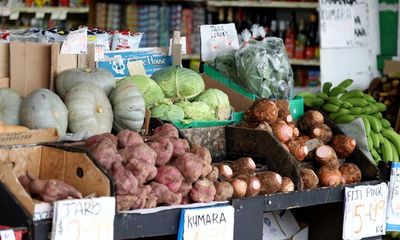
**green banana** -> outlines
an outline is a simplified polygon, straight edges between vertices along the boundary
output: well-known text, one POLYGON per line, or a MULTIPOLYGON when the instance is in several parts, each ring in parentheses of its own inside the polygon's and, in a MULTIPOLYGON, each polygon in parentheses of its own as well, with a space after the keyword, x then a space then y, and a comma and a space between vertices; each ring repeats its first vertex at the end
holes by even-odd
POLYGON ((357 115, 362 114, 364 113, 364 109, 360 107, 354 107, 350 109, 351 114, 357 115))
POLYGON ((340 107, 336 105, 329 103, 325 103, 322 107, 323 110, 327 112, 335 112, 339 111, 340 107))
POLYGON ((382 118, 380 121, 381 121, 382 127, 386 129, 391 127, 391 125, 389 121, 385 119, 382 118))
POLYGON ((339 98, 335 97, 329 97, 325 99, 327 103, 329 103, 339 106, 339 107, 342 106, 343 103, 339 98))
POLYGON ((361 116, 362 120, 363 120, 364 126, 366 133, 367 136, 369 136, 371 131, 371 127, 369 122, 367 118, 363 116, 361 116))
POLYGON ((316 98, 316 95, 312 93, 308 92, 301 92, 296 95, 299 96, 300 96, 304 98, 304 99, 309 98, 316 98))
POLYGON ((383 144, 381 144, 382 157, 383 161, 392 161, 393 156, 391 144, 385 137, 384 140, 383 144))
POLYGON ((365 107, 369 104, 368 103, 365 99, 359 98, 348 98, 350 99, 346 99, 345 101, 350 102, 353 106, 354 107, 365 107))
POLYGON ((373 131, 371 131, 369 137, 370 135, 370 137, 372 140, 374 148, 376 148, 380 147, 380 141, 378 135, 378 134, 373 131))
POLYGON ((376 133, 380 133, 382 130, 383 129, 380 121, 377 119, 369 115, 363 115, 369 122, 372 130, 376 132, 376 133))
POLYGON ((336 121, 334 120, 342 115, 350 114, 350 111, 349 110, 344 108, 340 108, 339 111, 330 113, 329 116, 330 119, 334 121, 336 121))
POLYGON ((367 142, 368 150, 369 150, 373 149, 374 145, 373 147, 373 142, 371 138, 372 137, 367 136, 367 142))
POLYGON ((370 115, 378 119, 382 119, 383 118, 382 113, 378 112, 372 114, 370 115))
POLYGON ((344 101, 342 101, 342 107, 349 109, 351 109, 353 106, 351 103, 344 101))
POLYGON ((330 91, 328 95, 333 97, 335 96, 339 96, 337 95, 343 94, 347 92, 346 88, 341 87, 337 86, 338 87, 335 87, 330 91))
POLYGON ((353 115, 347 115, 349 114, 345 115, 347 114, 343 115, 342 115, 338 117, 335 119, 335 123, 340 124, 348 123, 356 119, 357 117, 353 115))
POLYGON ((339 82, 339 86, 338 84, 337 87, 345 88, 345 89, 350 86, 353 82, 353 80, 351 79, 347 79, 343 80, 340 84, 339 82))
POLYGON ((376 162, 378 162, 382 160, 382 159, 381 157, 375 149, 370 149, 372 150, 369 150, 372 156, 376 162))
POLYGON ((361 90, 353 90, 343 94, 340 98, 343 102, 344 101, 351 98, 362 98, 364 94, 361 90))
POLYGON ((399 162, 399 158, 398 151, 397 151, 395 146, 394 146, 393 142, 389 141, 391 145, 392 153, 392 161, 397 162, 399 162))
POLYGON ((376 101, 371 95, 367 94, 363 94, 363 98, 369 102, 371 103, 375 103, 376 101))
POLYGON ((328 97, 329 96, 324 93, 317 93, 316 96, 317 97, 322 99, 325 100, 328 98, 328 97))
POLYGON ((395 147, 397 152, 400 153, 400 135, 395 132, 395 131, 388 129, 383 129, 382 134, 383 137, 389 140, 393 143, 395 147))
POLYGON ((374 103, 377 108, 378 108, 380 112, 382 112, 386 111, 387 108, 386 105, 380 102, 375 102, 377 103, 374 103))
POLYGON ((321 106, 325 103, 323 99, 319 98, 304 98, 304 102, 305 106, 310 107, 321 108, 321 106))
POLYGON ((322 92, 327 95, 328 95, 332 86, 332 83, 330 82, 325 82, 323 85, 322 92))

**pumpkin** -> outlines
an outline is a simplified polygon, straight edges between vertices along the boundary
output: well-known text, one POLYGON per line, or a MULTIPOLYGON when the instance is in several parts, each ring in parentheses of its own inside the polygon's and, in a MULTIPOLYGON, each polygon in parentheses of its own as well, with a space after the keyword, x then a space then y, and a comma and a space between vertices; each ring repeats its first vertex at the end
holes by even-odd
POLYGON ((106 94, 108 96, 113 88, 115 87, 116 81, 112 74, 108 71, 104 69, 77 68, 73 69, 69 69, 62 72, 57 76, 56 83, 56 90, 58 95, 64 100, 67 92, 78 83, 83 82, 91 82, 95 84, 101 88, 106 94))
POLYGON ((102 89, 93 83, 89 82, 82 82, 77 84, 67 92, 65 99, 65 103, 68 110, 68 114, 69 130, 74 133, 87 131, 90 136, 98 134, 107 133, 111 132, 113 121, 113 111, 109 99, 102 89))
POLYGON ((19 93, 9 88, 0 88, 0 121, 1 121, 7 124, 14 125, 19 125, 20 123, 20 107, 22 102, 22 98, 19 93))
POLYGON ((135 84, 130 81, 121 81, 111 93, 109 98, 113 107, 114 115, 114 128, 117 132, 126 129, 137 131, 142 127, 144 121, 145 113, 145 104, 143 96, 139 89, 135 84))
POLYGON ((60 137, 65 134, 67 129, 68 123, 68 112, 65 105, 60 98, 53 92, 47 89, 39 89, 32 92, 22 101, 20 114, 20 118, 22 125, 27 127, 31 129, 50 128, 56 128, 60 137))

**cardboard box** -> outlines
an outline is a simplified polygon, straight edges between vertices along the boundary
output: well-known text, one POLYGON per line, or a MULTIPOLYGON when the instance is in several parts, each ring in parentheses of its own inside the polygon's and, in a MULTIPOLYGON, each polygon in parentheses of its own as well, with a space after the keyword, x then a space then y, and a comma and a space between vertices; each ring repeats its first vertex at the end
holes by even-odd
POLYGON ((47 129, 42 129, 30 130, 25 132, 13 133, 4 133, 0 134, 0 146, 21 145, 37 144, 44 143, 48 143, 57 141, 59 138, 57 131, 55 128, 51 128, 47 129))
POLYGON ((8 88, 10 87, 10 83, 9 78, 0 78, 0 88, 8 88))
POLYGON ((7 43, 0 43, 0 63, 1 61, 0 68, 0 78, 1 82, 3 82, 5 78, 9 78, 9 59, 10 55, 9 48, 9 44, 7 43))
POLYGON ((34 220, 46 219, 51 217, 51 208, 50 204, 36 201, 31 198, 18 181, 18 177, 28 172, 44 180, 49 179, 58 179, 76 188, 84 196, 95 193, 98 196, 111 196, 111 184, 110 180, 104 172, 96 166, 94 162, 83 152, 73 149, 67 150, 46 146, 28 146, 30 147, 6 148, 0 148, 0 180, 6 187, 13 197, 26 211, 34 220))
POLYGON ((384 69, 383 71, 384 75, 391 77, 395 76, 400 74, 400 61, 389 60, 385 60, 384 63, 384 69))
POLYGON ((308 240, 308 233, 309 229, 307 225, 301 228, 292 214, 290 210, 284 210, 278 211, 264 213, 263 234, 263 240, 271 239, 280 240, 308 240))

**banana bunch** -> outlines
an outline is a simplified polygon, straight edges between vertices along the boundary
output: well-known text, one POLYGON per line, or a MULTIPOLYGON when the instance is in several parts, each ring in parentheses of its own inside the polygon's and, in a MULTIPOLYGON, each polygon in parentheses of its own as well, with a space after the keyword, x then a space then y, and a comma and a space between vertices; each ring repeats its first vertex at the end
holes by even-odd
POLYGON ((367 138, 368 147, 371 154, 376 162, 382 161, 392 161, 399 162, 400 146, 400 135, 391 128, 389 121, 383 118, 381 112, 386 111, 386 105, 375 100, 371 95, 363 93, 361 90, 355 90, 347 91, 347 89, 354 81, 350 79, 346 79, 336 86, 332 88, 332 83, 328 82, 324 83, 321 93, 314 94, 307 92, 302 92, 297 95, 304 97, 304 104, 309 107, 320 109, 326 112, 331 120, 338 124, 348 123, 358 118, 362 119, 365 127, 367 138))

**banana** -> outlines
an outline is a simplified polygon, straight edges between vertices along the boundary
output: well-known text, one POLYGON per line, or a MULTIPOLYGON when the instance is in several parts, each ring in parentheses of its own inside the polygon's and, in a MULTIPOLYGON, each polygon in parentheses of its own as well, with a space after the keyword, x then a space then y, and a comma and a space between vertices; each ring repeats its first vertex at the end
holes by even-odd
POLYGON ((357 118, 356 116, 352 115, 344 114, 346 115, 341 115, 335 119, 335 123, 340 124, 348 123, 351 122, 357 118))
POLYGON ((393 156, 391 144, 385 137, 384 140, 383 144, 381 144, 382 157, 383 161, 387 162, 388 161, 392 161, 393 156))
POLYGON ((369 115, 363 115, 363 117, 367 118, 367 119, 369 122, 372 130, 376 132, 376 133, 380 133, 382 130, 383 129, 380 121, 377 119, 369 115))
POLYGON ((342 106, 343 103, 339 98, 335 97, 329 97, 325 99, 327 103, 329 103, 339 106, 339 107, 342 106))
POLYGON ((304 98, 304 102, 305 106, 309 107, 320 108, 321 108, 321 106, 325 103, 323 99, 319 98, 304 98))
POLYGON ((371 131, 371 127, 369 122, 367 118, 365 116, 361 116, 362 120, 363 120, 364 126, 366 133, 367 136, 369 136, 371 131))
POLYGON ((360 107, 354 107, 350 109, 351 114, 355 114, 356 115, 362 114, 364 113, 364 109, 360 107))
POLYGON ((377 108, 378 108, 380 112, 382 112, 386 111, 387 108, 385 104, 379 102, 375 102, 377 103, 374 103, 377 108))
POLYGON ((337 96, 341 94, 343 94, 347 92, 346 88, 341 87, 337 86, 338 87, 335 87, 330 91, 328 95, 333 97, 337 96))
POLYGON ((351 98, 362 98, 364 94, 361 90, 353 90, 343 94, 340 98, 343 102, 344 101, 351 98))
POLYGON ((335 112, 339 111, 340 107, 336 105, 329 103, 325 103, 322 107, 323 110, 327 112, 335 112))
POLYGON ((389 121, 385 119, 382 118, 380 121, 381 121, 382 127, 386 129, 391 127, 391 125, 389 121))
POLYGON ((346 99, 345 101, 350 102, 353 106, 354 107, 365 107, 369 104, 368 103, 365 99, 359 98, 348 98, 350 99, 346 99))
POLYGON ((316 95, 317 98, 322 98, 320 99, 326 100, 328 97, 329 96, 324 93, 319 93, 317 94, 316 95))
POLYGON ((338 86, 337 84, 337 87, 341 87, 346 89, 348 87, 353 83, 353 80, 351 79, 347 79, 343 80, 338 86))
POLYGON ((370 152, 375 161, 378 162, 382 160, 381 156, 379 155, 375 149, 371 149, 370 152))
POLYGON ((382 132, 382 136, 387 139, 391 141, 394 145, 397 152, 400 153, 400 135, 395 132, 395 131, 388 129, 384 129, 382 132))
POLYGON ((342 107, 349 109, 350 109, 354 106, 350 103, 345 101, 343 102, 342 100, 342 107))
POLYGON ((308 92, 301 92, 296 95, 299 96, 300 96, 304 98, 304 99, 309 98, 316 98, 316 95, 312 93, 308 92))
POLYGON ((372 140, 374 148, 376 148, 380 147, 380 141, 378 135, 378 134, 373 131, 371 131, 369 137, 370 135, 370 137, 372 140))
POLYGON ((375 113, 370 115, 378 119, 382 119, 383 118, 382 113, 378 112, 375 113))
POLYGON ((367 136, 367 142, 368 150, 369 150, 373 149, 374 145, 373 147, 373 142, 370 136, 367 136))
POLYGON ((392 153, 392 161, 397 162, 399 162, 399 156, 395 146, 394 146, 393 142, 389 141, 391 145, 392 153))
POLYGON ((322 92, 327 95, 328 95, 332 86, 332 83, 330 82, 325 82, 323 85, 322 92))
POLYGON ((367 94, 363 94, 363 98, 369 102, 371 103, 375 103, 376 101, 371 95, 367 94))
POLYGON ((329 116, 330 119, 334 121, 339 117, 343 115, 350 114, 350 110, 344 108, 340 108, 339 111, 330 113, 329 116))

